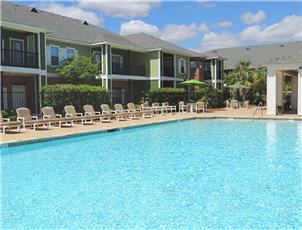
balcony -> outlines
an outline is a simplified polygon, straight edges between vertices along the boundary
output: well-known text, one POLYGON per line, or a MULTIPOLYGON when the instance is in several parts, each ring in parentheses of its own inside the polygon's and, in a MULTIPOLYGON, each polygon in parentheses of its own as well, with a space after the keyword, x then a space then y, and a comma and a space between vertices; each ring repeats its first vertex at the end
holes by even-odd
POLYGON ((38 56, 39 58, 38 52, 19 51, 17 50, 2 49, 1 52, 1 65, 4 66, 13 66, 17 67, 34 68, 39 68, 39 63, 38 56))
POLYGON ((168 77, 174 77, 174 67, 166 66, 164 64, 163 71, 163 76, 168 77))
POLYGON ((112 74, 127 75, 142 76, 146 76, 146 66, 140 65, 127 65, 127 67, 123 65, 120 63, 112 63, 112 74))

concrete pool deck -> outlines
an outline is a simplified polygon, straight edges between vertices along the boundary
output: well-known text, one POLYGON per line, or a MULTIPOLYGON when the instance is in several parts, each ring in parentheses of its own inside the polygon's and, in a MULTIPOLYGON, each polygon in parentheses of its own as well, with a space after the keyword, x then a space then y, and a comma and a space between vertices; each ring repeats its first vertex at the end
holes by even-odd
POLYGON ((101 123, 96 121, 93 125, 85 125, 77 124, 73 127, 69 127, 45 129, 41 129, 34 131, 27 129, 28 130, 23 130, 19 133, 17 132, 4 134, 0 136, 0 144, 14 144, 47 140, 54 138, 71 136, 76 135, 81 135, 87 133, 99 132, 139 126, 161 123, 165 122, 189 119, 202 119, 225 118, 250 119, 261 119, 284 120, 302 120, 302 116, 292 114, 288 114, 280 116, 272 116, 266 115, 266 110, 263 111, 263 116, 261 116, 261 111, 257 111, 257 113, 254 117, 253 114, 255 111, 255 107, 247 109, 209 109, 206 113, 202 114, 190 113, 177 113, 172 115, 170 114, 163 116, 158 115, 151 118, 123 121, 113 121, 110 123, 101 123))

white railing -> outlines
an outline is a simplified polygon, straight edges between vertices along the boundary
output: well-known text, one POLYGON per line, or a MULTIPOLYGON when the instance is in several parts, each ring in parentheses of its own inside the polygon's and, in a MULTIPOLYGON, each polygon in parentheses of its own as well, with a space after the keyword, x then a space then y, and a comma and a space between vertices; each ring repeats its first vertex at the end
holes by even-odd
POLYGON ((257 106, 253 114, 253 118, 254 117, 259 109, 260 108, 261 113, 261 117, 263 117, 263 105, 262 101, 260 101, 257 106))

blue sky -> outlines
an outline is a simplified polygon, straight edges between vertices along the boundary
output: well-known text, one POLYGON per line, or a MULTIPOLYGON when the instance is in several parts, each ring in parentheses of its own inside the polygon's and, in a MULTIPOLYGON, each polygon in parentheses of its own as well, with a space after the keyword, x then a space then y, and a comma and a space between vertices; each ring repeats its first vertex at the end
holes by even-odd
POLYGON ((96 24, 121 35, 140 32, 146 32, 153 35, 170 41, 190 49, 201 51, 212 49, 236 46, 267 43, 296 40, 302 40, 302 3, 299 1, 288 2, 274 1, 259 2, 253 1, 248 2, 238 1, 232 2, 224 1, 216 2, 200 0, 196 1, 166 1, 154 0, 150 2, 144 2, 132 0, 126 0, 122 1, 112 0, 108 2, 102 0, 98 1, 72 0, 74 1, 33 1, 19 2, 17 3, 35 6, 40 9, 49 11, 80 19, 86 20, 92 24, 96 24))

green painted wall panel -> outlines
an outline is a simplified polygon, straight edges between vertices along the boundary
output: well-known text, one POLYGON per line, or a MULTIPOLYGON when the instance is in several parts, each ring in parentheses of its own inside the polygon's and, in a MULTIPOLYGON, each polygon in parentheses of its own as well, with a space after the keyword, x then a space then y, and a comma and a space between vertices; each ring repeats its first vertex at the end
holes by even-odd
POLYGON ((158 80, 151 80, 150 83, 150 89, 158 89, 158 80))

